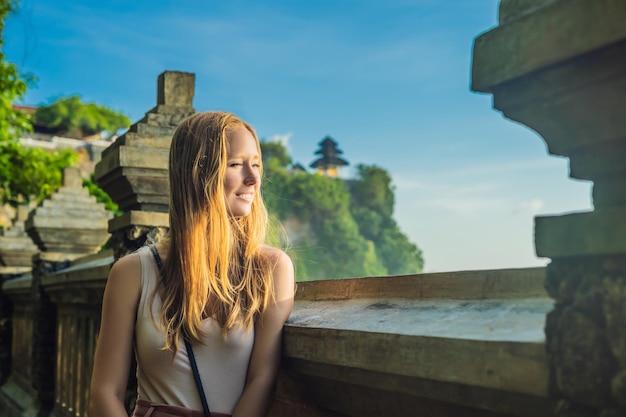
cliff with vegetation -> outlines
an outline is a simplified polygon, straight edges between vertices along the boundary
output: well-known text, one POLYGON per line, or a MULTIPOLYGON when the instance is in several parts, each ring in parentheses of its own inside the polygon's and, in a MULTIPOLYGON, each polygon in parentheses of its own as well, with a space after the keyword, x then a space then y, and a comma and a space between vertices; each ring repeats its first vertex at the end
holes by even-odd
POLYGON ((283 145, 279 143, 262 141, 264 165, 264 198, 272 217, 272 240, 286 247, 295 263, 298 280, 410 274, 421 272, 423 265, 422 254, 418 247, 409 241, 393 218, 394 196, 390 175, 383 169, 375 166, 358 165, 356 177, 348 180, 327 177, 291 168, 291 159, 283 145))

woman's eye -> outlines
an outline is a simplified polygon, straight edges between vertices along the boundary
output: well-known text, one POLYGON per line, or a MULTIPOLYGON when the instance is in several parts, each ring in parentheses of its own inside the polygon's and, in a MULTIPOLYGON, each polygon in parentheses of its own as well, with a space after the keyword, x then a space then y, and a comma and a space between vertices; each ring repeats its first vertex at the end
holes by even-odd
POLYGON ((243 164, 239 162, 233 162, 228 165, 231 167, 235 167, 242 166, 243 164))

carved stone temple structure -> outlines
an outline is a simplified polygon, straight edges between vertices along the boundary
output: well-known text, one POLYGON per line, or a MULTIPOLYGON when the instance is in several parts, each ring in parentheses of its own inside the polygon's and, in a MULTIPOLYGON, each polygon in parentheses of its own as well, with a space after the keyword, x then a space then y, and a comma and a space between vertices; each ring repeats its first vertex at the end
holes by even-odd
POLYGON ((494 106, 508 118, 524 124, 539 133, 546 142, 549 153, 569 157, 571 178, 592 180, 594 211, 537 218, 535 228, 536 254, 553 259, 547 269, 546 289, 556 302, 546 321, 546 349, 548 353, 550 376, 550 394, 557 402, 556 414, 560 416, 626 416, 626 2, 621 0, 501 0, 499 12, 499 26, 475 39, 472 74, 472 89, 492 94, 494 106))
POLYGON ((27 234, 25 228, 25 222, 28 217, 28 207, 24 205, 17 207, 16 219, 15 217, 12 226, 0 233, 0 276, 7 277, 20 275, 31 271, 31 258, 37 251, 37 247, 27 234))
POLYGON ((173 133, 181 120, 195 112, 193 105, 195 75, 190 73, 168 71, 159 75, 157 82, 157 105, 145 114, 144 118, 133 124, 127 132, 117 139, 115 143, 103 152, 101 161, 95 166, 95 180, 111 197, 125 213, 109 223, 109 232, 113 234, 115 256, 117 258, 142 246, 149 240, 158 240, 167 231, 169 196, 168 167, 169 149, 173 133))
POLYGON ((61 359, 70 354, 74 355, 78 346, 72 352, 69 344, 77 341, 73 338, 67 338, 63 344, 59 343, 65 329, 76 328, 67 324, 81 320, 81 315, 66 311, 65 299, 80 300, 81 288, 66 288, 67 280, 56 282, 49 276, 59 270, 68 268, 73 261, 98 252, 109 236, 106 230, 107 222, 113 215, 82 187, 82 179, 78 168, 64 168, 62 186, 46 200, 30 212, 24 226, 26 231, 40 251, 32 253, 26 244, 24 250, 31 255, 32 273, 10 278, 3 283, 0 293, 3 305, 7 297, 11 303, 11 317, 9 321, 12 325, 11 343, 9 352, 4 343, 0 343, 0 357, 10 357, 11 368, 1 367, 0 409, 8 415, 48 415, 55 405, 55 395, 59 393, 57 382, 70 372, 75 373, 75 369, 66 370, 58 365, 70 363, 61 359))
MULTIPOLYGON (((572 177, 594 181, 594 210, 590 212, 536 218, 535 238, 538 255, 553 259, 547 268, 510 269, 331 280, 298 283, 294 311, 284 328, 283 353, 276 397, 270 417, 457 417, 618 417, 626 414, 626 81, 626 0, 501 0, 498 25, 474 39, 471 89, 494 96, 494 107, 508 117, 536 130, 546 141, 550 153, 569 157, 572 177)), ((72 202, 84 201, 74 180, 29 215, 25 228, 40 250, 32 256, 32 272, 10 277, 0 284, 0 329, 13 329, 0 335, 0 417, 88 417, 89 382, 99 326, 102 295, 110 267, 116 258, 160 236, 167 230, 167 154, 172 132, 183 117, 192 113, 194 74, 165 71, 157 80, 157 104, 104 154, 96 169, 96 178, 125 213, 110 221, 94 207, 80 213, 72 202), (60 240, 55 237, 72 228, 71 219, 97 219, 98 228, 79 231, 60 240), (97 252, 87 234, 106 233, 107 223, 114 249, 97 252)), ((129 408, 135 393, 129 392, 129 408)))
MULTIPOLYGON (((28 206, 19 206, 13 224, 6 230, 0 231, 0 288, 5 281, 30 272, 32 268, 32 256, 39 250, 25 231, 24 223, 28 216, 28 206)), ((11 318, 13 313, 12 303, 0 289, 0 385, 6 382, 11 368, 10 354, 13 329, 11 318)))

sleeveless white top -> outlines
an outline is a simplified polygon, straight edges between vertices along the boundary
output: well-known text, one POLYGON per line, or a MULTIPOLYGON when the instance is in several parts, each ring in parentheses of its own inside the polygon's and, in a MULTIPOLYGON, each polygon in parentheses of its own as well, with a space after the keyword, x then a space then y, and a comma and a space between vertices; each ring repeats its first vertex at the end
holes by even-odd
MULTIPOLYGON (((138 307, 135 329, 135 350, 137 365, 138 398, 154 402, 185 407, 198 410, 202 409, 201 401, 196 387, 188 355, 181 337, 179 348, 175 355, 161 348, 165 345, 165 336, 160 321, 161 300, 158 295, 154 297, 154 302, 149 305, 157 283, 160 277, 156 263, 149 247, 142 247, 138 252, 141 262, 141 295, 138 307)), ((212 317, 203 321, 208 336, 203 344, 194 344, 193 348, 208 404, 211 411, 232 414, 244 388, 248 365, 254 341, 254 331, 247 332, 244 328, 233 328, 228 333, 226 339, 222 338, 220 325, 212 317)))

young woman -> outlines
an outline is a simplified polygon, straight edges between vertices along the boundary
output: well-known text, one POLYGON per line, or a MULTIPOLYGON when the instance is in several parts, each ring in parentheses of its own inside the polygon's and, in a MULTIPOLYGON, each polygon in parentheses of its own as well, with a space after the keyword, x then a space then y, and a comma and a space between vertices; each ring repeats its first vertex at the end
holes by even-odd
POLYGON ((90 409, 92 417, 122 417, 127 415, 123 403, 134 346, 137 363, 138 397, 133 416, 202 416, 202 405, 183 340, 190 341, 212 416, 230 415, 237 417, 266 416, 270 407, 280 359, 281 330, 292 309, 294 293, 294 275, 292 262, 284 252, 264 245, 267 213, 260 194, 262 167, 260 146, 253 128, 232 114, 221 112, 205 112, 191 115, 179 125, 172 139, 169 164, 170 191, 169 236, 153 248, 145 247, 118 260, 111 269, 104 294, 101 323, 90 390, 90 409))

